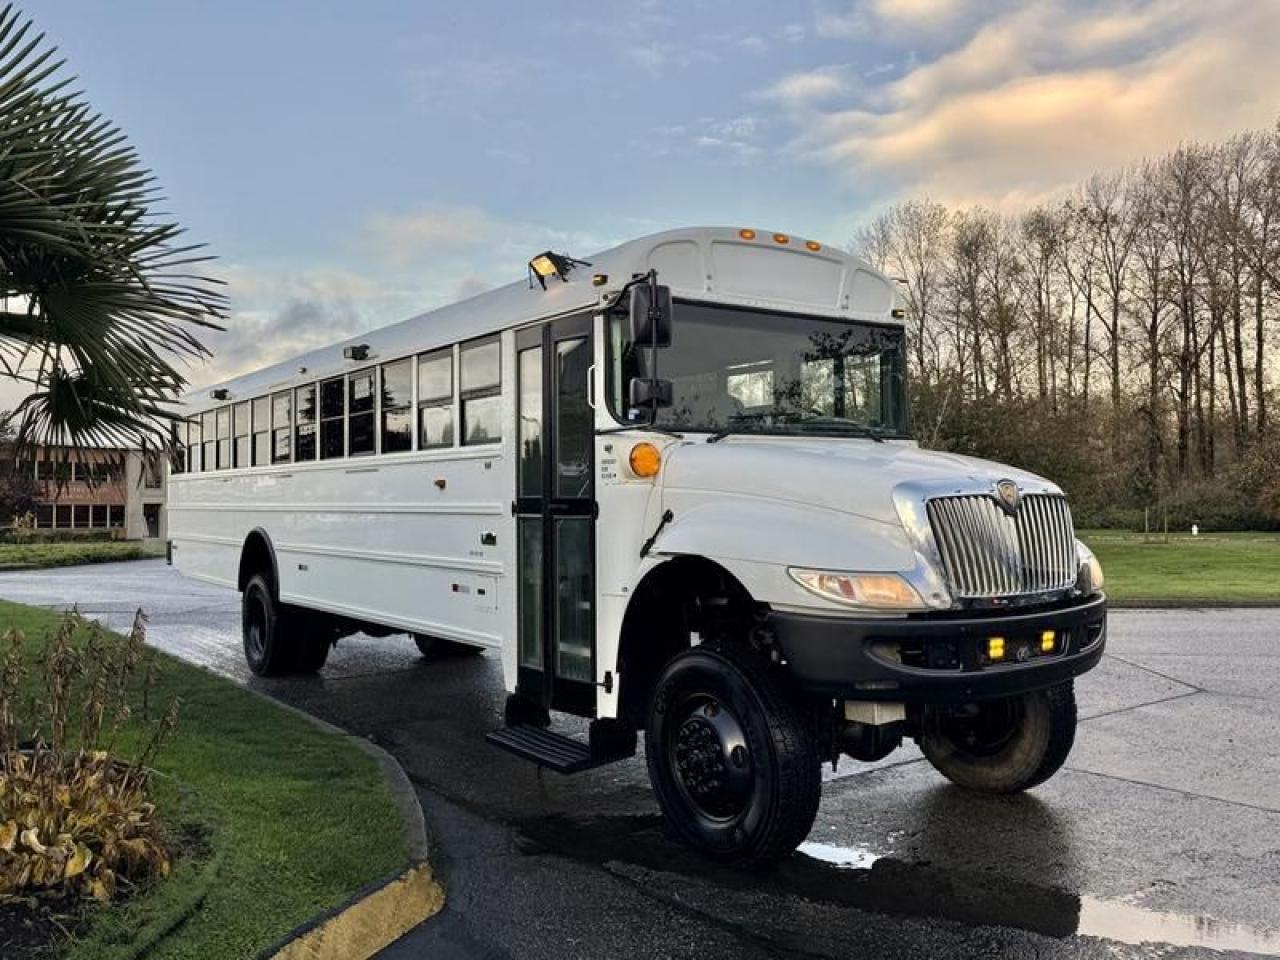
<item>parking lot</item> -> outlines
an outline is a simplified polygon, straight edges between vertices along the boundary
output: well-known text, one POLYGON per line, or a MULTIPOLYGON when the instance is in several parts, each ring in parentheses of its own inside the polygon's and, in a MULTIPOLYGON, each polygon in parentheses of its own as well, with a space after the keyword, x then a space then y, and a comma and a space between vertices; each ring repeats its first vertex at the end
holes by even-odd
POLYGON ((0 575, 0 597, 53 607, 70 606, 124 629, 139 605, 150 615, 150 640, 162 649, 236 679, 386 746, 418 785, 449 899, 445 912, 386 951, 387 957, 890 956, 1165 957, 1280 952, 1280 610, 1116 611, 1112 616, 1109 652, 1100 667, 1077 682, 1083 723, 1065 770, 1031 794, 1005 799, 972 796, 948 785, 910 747, 873 766, 846 760, 828 778, 816 826, 803 849, 773 872, 748 873, 712 866, 665 838, 641 757, 570 778, 543 773, 483 743, 483 734, 501 723, 502 677, 494 655, 425 664, 407 637, 345 639, 318 677, 270 681, 250 677, 240 651, 237 594, 184 579, 160 560, 0 575))

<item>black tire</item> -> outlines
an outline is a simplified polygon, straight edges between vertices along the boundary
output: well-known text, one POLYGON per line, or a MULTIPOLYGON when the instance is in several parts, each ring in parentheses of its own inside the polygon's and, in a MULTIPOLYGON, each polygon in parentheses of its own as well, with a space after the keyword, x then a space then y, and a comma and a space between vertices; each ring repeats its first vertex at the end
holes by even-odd
POLYGON ((809 833, 817 811, 821 789, 819 754, 805 712, 771 666, 749 651, 726 645, 719 648, 702 646, 678 654, 666 665, 657 681, 649 708, 646 735, 646 759, 653 788, 667 821, 681 839, 715 859, 755 864, 773 862, 791 853, 809 833))
POLYGON ((458 657, 479 655, 483 653, 483 648, 458 642, 444 638, 421 634, 413 634, 413 638, 418 649, 423 658, 430 660, 438 660, 458 657))
POLYGON ((1055 687, 977 704, 975 713, 967 715, 934 707, 926 721, 925 732, 920 739, 921 750, 935 769, 958 786, 986 793, 1007 794, 1025 791, 1047 780, 1063 765, 1073 745, 1078 717, 1072 681, 1055 687))
POLYGON ((242 595, 242 634, 245 656, 249 667, 255 675, 266 677, 279 676, 289 672, 291 665, 285 628, 279 604, 274 597, 268 579, 260 573, 250 579, 242 595))

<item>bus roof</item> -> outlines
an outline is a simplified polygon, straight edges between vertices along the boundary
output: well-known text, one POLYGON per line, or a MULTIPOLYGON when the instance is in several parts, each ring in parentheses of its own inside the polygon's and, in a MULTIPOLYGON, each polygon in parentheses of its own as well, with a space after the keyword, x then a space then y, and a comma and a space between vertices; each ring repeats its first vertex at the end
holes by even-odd
POLYGON ((297 383, 306 383, 465 340, 487 335, 550 316, 596 306, 635 275, 656 268, 660 282, 669 286, 676 297, 791 312, 898 324, 890 315, 897 299, 894 284, 865 261, 844 251, 793 236, 729 227, 697 227, 677 229, 642 237, 584 258, 589 265, 572 270, 564 283, 552 276, 543 290, 536 281, 521 280, 233 378, 188 391, 182 399, 193 413, 228 401, 243 400, 297 383), (366 361, 344 360, 345 347, 368 345, 366 361), (228 391, 224 402, 209 399, 213 388, 228 391), (609 278, 599 287, 592 283, 597 273, 609 278))

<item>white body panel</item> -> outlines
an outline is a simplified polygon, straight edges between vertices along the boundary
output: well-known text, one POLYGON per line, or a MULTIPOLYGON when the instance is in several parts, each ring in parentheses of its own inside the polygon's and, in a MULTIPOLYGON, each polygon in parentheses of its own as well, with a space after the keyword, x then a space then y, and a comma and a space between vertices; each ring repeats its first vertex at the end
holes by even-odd
MULTIPOLYGON (((515 394, 515 328, 549 317, 599 309, 631 277, 654 267, 677 298, 887 324, 896 301, 892 284, 861 261, 837 251, 804 249, 803 240, 779 246, 766 235, 747 243, 733 229, 709 228, 661 233, 598 255, 564 282, 551 278, 546 290, 521 282, 220 385, 232 403, 501 331, 503 439, 499 444, 175 475, 170 482, 170 531, 176 564, 192 576, 235 587, 243 544, 253 529, 264 531, 276 549, 281 600, 396 628, 501 648, 508 688, 515 689, 516 665, 515 394), (369 357, 359 363, 342 359, 349 344, 367 344, 369 357), (609 275, 601 287, 591 284, 592 272, 609 275)), ((595 438, 596 558, 596 714, 616 715, 618 686, 606 689, 608 674, 616 674, 619 635, 629 598, 650 568, 685 553, 708 558, 730 570, 760 603, 839 615, 850 611, 801 589, 787 574, 787 566, 905 572, 925 564, 895 508, 894 489, 903 482, 948 483, 967 489, 1004 477, 1041 482, 997 465, 920 451, 908 441, 876 443, 869 439, 757 438, 734 436, 710 445, 703 434, 678 439, 638 429, 595 438), (650 441, 664 450, 664 468, 657 479, 636 479, 627 468, 628 452, 639 441, 650 441), (669 508, 675 517, 643 560, 640 550, 669 508)), ((597 430, 618 427, 606 406, 604 376, 593 377, 597 430)), ((603 320, 597 313, 592 326, 597 369, 605 364, 603 320)), ((189 399, 193 414, 216 405, 200 390, 189 399)))

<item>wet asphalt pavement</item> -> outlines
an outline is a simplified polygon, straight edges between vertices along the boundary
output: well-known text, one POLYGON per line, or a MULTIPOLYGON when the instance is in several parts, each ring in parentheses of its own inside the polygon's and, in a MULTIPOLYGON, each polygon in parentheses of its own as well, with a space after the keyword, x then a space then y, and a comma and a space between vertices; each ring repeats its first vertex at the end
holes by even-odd
POLYGON ((907 957, 1208 957, 1280 954, 1280 610, 1114 611, 1108 652, 1100 667, 1076 683, 1083 721, 1065 770, 1030 794, 1009 798, 975 797, 948 785, 909 746, 876 766, 845 760, 827 779, 817 823, 803 849, 774 871, 746 873, 713 866, 666 838, 641 757, 568 778, 540 771, 483 743, 483 734, 499 725, 503 694, 498 660, 492 655, 424 664, 408 637, 344 639, 319 677, 268 681, 251 678, 240 653, 237 594, 180 577, 160 560, 0 575, 0 597, 57 608, 73 603, 114 628, 126 628, 139 604, 149 612, 151 643, 379 742, 398 758, 419 790, 448 899, 445 911, 383 952, 388 960, 415 957, 907 957))

